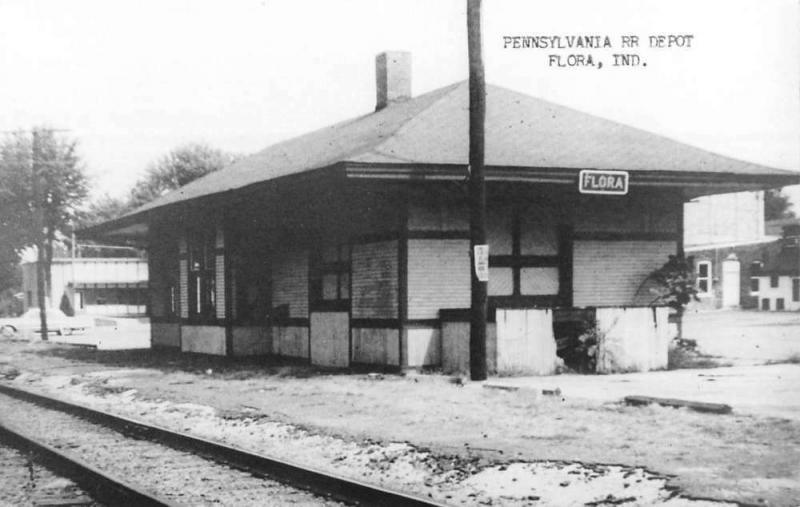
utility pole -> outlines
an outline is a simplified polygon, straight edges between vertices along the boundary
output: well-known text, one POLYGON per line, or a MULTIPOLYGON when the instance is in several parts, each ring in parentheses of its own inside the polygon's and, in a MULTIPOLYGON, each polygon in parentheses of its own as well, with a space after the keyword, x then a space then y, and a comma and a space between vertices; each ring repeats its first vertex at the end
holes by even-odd
POLYGON ((44 342, 48 340, 46 293, 47 289, 46 280, 45 257, 44 222, 44 210, 42 206, 43 198, 43 191, 40 179, 39 154, 39 133, 37 129, 33 129, 31 146, 32 158, 31 162, 35 220, 36 234, 37 261, 36 265, 37 301, 40 311, 40 321, 41 337, 44 342))
POLYGON ((485 80, 482 56, 481 23, 481 0, 467 0, 468 53, 469 57, 469 160, 470 252, 472 260, 471 280, 470 357, 470 377, 474 382, 487 379, 486 342, 486 327, 488 308, 488 247, 486 243, 486 196, 484 172, 485 151, 484 147, 485 99, 485 80))

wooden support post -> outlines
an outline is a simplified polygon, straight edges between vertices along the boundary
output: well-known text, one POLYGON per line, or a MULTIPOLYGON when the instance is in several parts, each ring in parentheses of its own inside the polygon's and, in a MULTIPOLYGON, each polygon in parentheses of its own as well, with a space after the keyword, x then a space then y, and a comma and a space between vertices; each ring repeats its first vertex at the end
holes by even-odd
POLYGON ((482 57, 481 24, 481 0, 467 0, 468 53, 469 57, 469 162, 470 176, 469 185, 470 207, 470 254, 473 259, 471 266, 471 310, 470 333, 470 376, 473 381, 485 380, 487 376, 486 339, 486 327, 488 308, 488 282, 479 280, 475 268, 475 245, 486 245, 486 194, 484 176, 484 163, 485 81, 482 57))

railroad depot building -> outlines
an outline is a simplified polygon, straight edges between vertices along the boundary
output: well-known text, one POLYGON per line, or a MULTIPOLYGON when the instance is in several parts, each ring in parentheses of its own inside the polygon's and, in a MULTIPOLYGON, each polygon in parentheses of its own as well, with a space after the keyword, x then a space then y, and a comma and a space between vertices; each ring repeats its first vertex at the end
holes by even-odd
MULTIPOLYGON (((333 366, 368 364, 402 368, 462 364, 468 339, 465 311, 470 305, 469 213, 467 203, 468 83, 462 82, 411 98, 410 55, 397 52, 377 56, 377 106, 374 112, 277 144, 185 186, 118 219, 84 231, 82 236, 134 240, 149 248, 152 345, 212 354, 273 354, 307 359, 314 364, 333 366)), ((487 88, 486 153, 490 307, 498 311, 518 310, 522 328, 534 321, 552 338, 553 322, 574 314, 571 309, 640 306, 650 303, 653 295, 642 289, 643 280, 682 248, 683 202, 700 195, 777 187, 800 182, 797 174, 728 158, 490 84, 487 88), (579 172, 585 169, 627 171, 627 191, 623 196, 579 193, 579 172), (524 312, 544 309, 548 318, 541 321, 524 312)), ((494 360, 499 362, 500 346, 494 344, 494 360)), ((496 323, 495 340, 504 332, 496 323)))

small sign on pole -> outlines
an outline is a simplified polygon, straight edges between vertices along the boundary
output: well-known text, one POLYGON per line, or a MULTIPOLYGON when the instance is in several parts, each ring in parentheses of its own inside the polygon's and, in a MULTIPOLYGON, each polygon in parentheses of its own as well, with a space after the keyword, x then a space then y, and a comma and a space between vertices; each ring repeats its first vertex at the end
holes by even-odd
POLYGON ((619 195, 626 195, 628 192, 628 181, 629 175, 627 171, 602 170, 581 170, 579 174, 579 193, 592 194, 619 195))
POLYGON ((477 280, 483 282, 488 282, 489 278, 489 244, 474 245, 474 267, 477 280))

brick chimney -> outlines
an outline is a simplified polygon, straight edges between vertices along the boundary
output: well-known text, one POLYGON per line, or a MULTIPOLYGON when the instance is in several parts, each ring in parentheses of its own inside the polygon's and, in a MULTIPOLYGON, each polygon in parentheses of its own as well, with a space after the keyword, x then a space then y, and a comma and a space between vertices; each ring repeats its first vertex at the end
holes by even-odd
POLYGON ((383 109, 390 104, 411 98, 411 53, 402 51, 387 51, 376 55, 376 111, 383 109))

